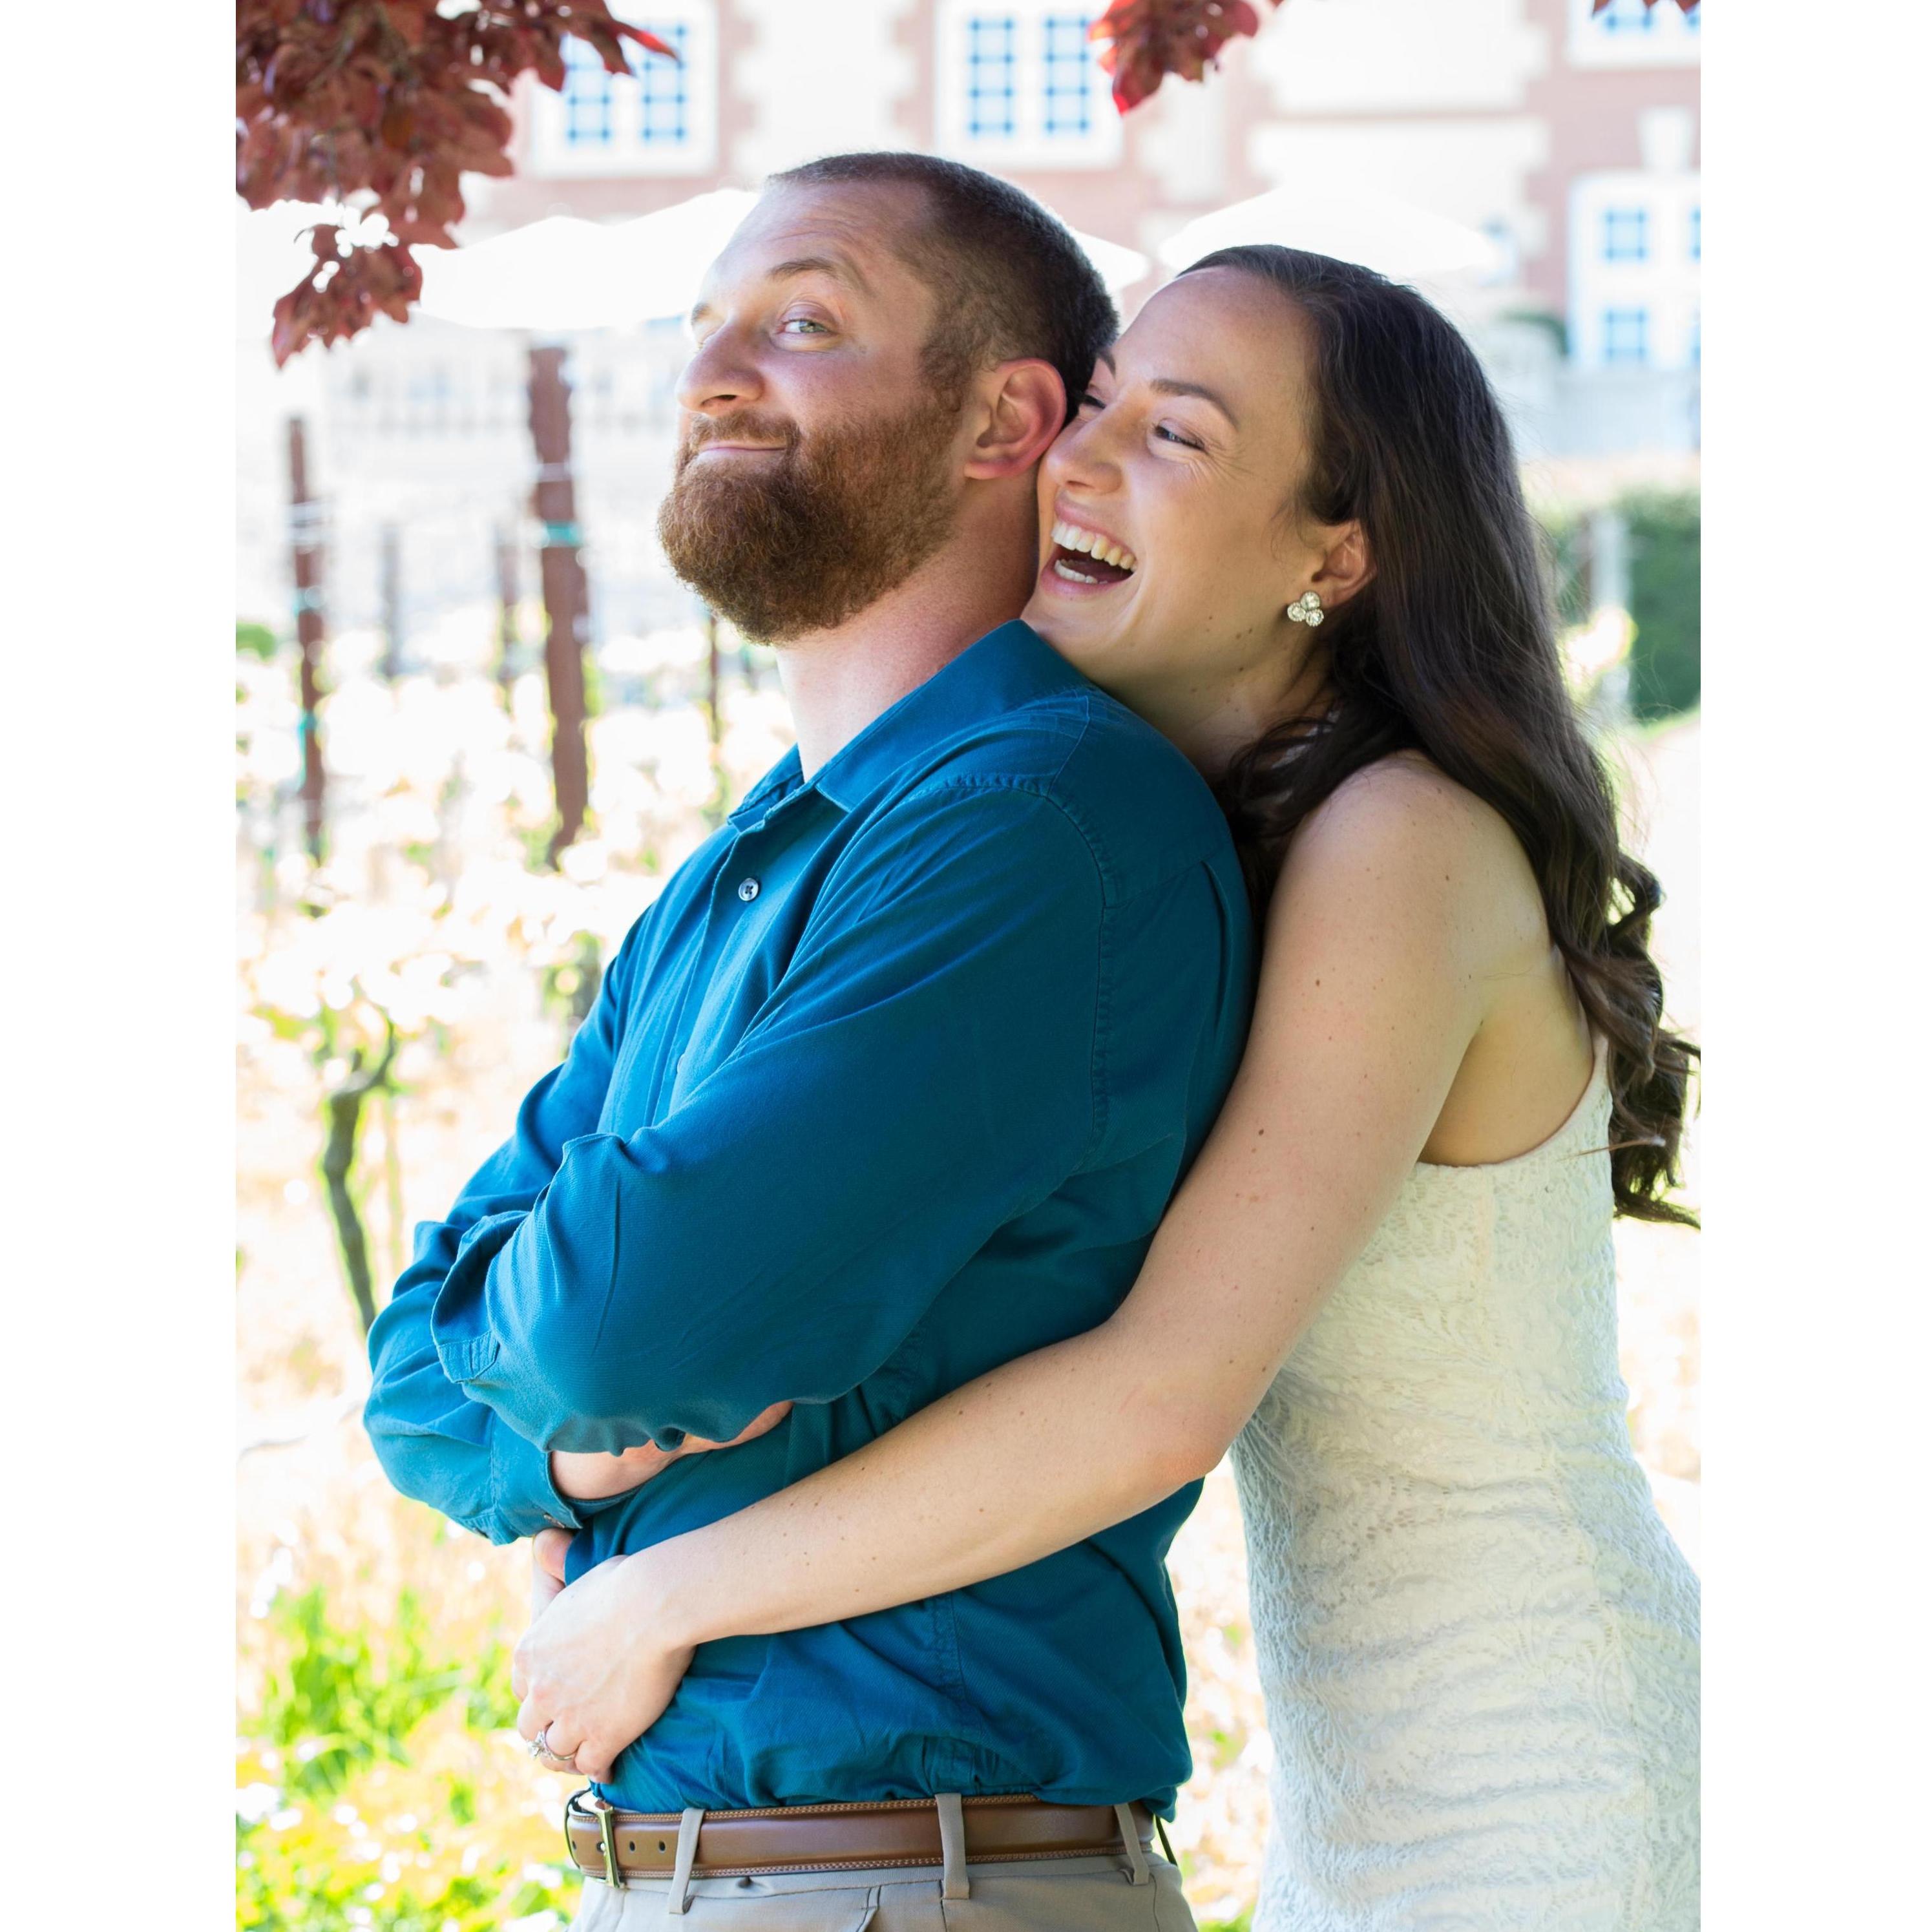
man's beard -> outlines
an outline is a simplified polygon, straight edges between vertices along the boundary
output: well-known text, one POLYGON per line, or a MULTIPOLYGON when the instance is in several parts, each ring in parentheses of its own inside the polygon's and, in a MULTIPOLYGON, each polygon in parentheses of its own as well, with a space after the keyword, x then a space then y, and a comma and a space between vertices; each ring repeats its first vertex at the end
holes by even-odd
POLYGON ((680 452, 676 479, 658 513, 658 534, 666 557, 677 574, 750 638, 774 644, 841 625, 904 581, 950 536, 953 519, 946 457, 958 423, 961 398, 928 392, 902 414, 801 436, 794 426, 743 412, 700 423, 701 436, 680 452), (724 456, 693 462, 706 442, 740 440, 784 445, 770 456, 724 456))

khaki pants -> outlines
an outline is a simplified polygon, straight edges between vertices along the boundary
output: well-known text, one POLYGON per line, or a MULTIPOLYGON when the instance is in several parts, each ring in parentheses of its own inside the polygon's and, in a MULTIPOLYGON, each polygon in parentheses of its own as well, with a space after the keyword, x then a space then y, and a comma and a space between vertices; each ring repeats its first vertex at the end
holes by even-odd
POLYGON ((1155 1852, 1146 1858, 1148 1882, 1136 1886, 1126 1857, 1118 1855, 974 1864, 966 1869, 967 1897, 944 1897, 941 1874, 931 1867, 692 1879, 686 1882, 687 1913, 676 1916, 670 1879, 632 1880, 621 1890, 588 1878, 572 1932, 656 1932, 682 1925, 693 1932, 1196 1932, 1176 1868, 1155 1852))

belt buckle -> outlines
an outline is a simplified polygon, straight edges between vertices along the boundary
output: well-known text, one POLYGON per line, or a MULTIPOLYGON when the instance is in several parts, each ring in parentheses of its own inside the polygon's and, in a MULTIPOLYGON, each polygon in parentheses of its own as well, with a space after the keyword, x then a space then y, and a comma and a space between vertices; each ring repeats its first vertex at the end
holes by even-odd
MULTIPOLYGON (((614 1807, 596 1794, 593 1786, 587 1786, 571 1796, 566 1804, 566 1826, 569 1815, 578 1808, 579 1799, 586 1800, 585 1808, 591 1810, 598 1818, 601 1848, 604 1858, 604 1880, 614 1888, 626 1888, 619 1868, 614 1836, 614 1807)), ((566 1848, 572 1862, 577 1863, 576 1849, 566 1828, 566 1848)))

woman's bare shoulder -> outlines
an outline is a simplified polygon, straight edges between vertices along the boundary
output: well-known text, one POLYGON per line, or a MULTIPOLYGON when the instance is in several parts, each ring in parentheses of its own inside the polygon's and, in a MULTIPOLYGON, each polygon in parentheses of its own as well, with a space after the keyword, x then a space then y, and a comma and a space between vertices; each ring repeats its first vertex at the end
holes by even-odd
POLYGON ((1483 953, 1547 945, 1540 896, 1528 857, 1503 814, 1418 752, 1402 752, 1378 760, 1346 778, 1299 829, 1287 854, 1269 924, 1304 916, 1324 903, 1370 916, 1378 910, 1409 922, 1424 922, 1483 953))

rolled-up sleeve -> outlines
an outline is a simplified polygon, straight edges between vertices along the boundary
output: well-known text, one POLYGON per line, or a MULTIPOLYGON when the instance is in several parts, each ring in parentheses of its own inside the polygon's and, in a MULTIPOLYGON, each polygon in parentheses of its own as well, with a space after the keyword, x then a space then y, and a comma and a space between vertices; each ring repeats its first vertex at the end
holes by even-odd
POLYGON ((544 1449, 599 1450, 733 1436, 773 1401, 830 1402, 868 1377, 894 1352, 948 1282, 1007 1220, 1042 1201, 1076 1170, 1094 1142, 1105 1102, 1100 1046, 1106 907, 1101 872, 1084 835, 1058 802, 1020 785, 968 782, 930 784, 878 816, 841 856, 774 992, 731 1052, 658 1122, 628 1136, 587 1132, 562 1147, 554 1175, 527 1208, 474 1220, 434 1289, 433 1341, 447 1381, 544 1449))
POLYGON ((556 1172, 567 1143, 596 1127, 611 1079, 631 955, 645 915, 614 959, 591 1013, 578 1030, 565 1063, 538 1082, 520 1104, 513 1134, 470 1178, 446 1220, 417 1226, 414 1257, 370 1331, 372 1383, 364 1420, 382 1466, 395 1486, 494 1541, 510 1541, 550 1525, 578 1528, 584 1505, 568 1503, 550 1484, 548 1454, 467 1394, 440 1360, 430 1328, 436 1297, 464 1256, 508 1238, 556 1172))

